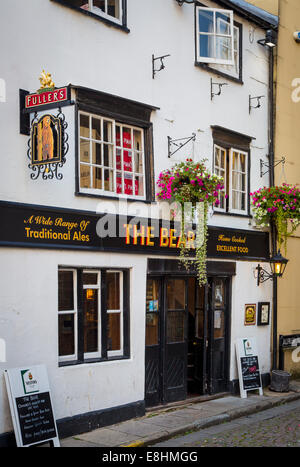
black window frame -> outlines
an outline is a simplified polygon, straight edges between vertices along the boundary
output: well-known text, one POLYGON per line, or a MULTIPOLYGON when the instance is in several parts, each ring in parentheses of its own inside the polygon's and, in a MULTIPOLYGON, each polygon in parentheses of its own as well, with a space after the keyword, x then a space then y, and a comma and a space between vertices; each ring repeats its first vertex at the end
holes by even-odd
MULTIPOLYGON (((77 359, 60 361, 59 348, 58 351, 58 366, 60 367, 91 363, 119 360, 126 360, 130 358, 130 269, 118 268, 108 267, 110 268, 96 267, 76 267, 70 265, 68 266, 59 266, 58 271, 69 270, 76 271, 77 285, 76 289, 77 291, 77 359), (92 272, 96 271, 100 273, 100 308, 101 312, 100 316, 101 328, 101 356, 94 358, 84 358, 84 347, 83 322, 84 318, 83 301, 83 295, 84 291, 83 284, 83 273, 87 271, 92 272), (123 351, 123 355, 118 355, 108 356, 107 333, 107 304, 106 299, 107 295, 106 278, 106 273, 109 272, 122 272, 123 276, 123 351)), ((59 288, 59 280, 58 285, 59 288)))
POLYGON ((112 26, 123 31, 127 33, 130 33, 130 29, 128 29, 127 24, 127 0, 122 0, 122 24, 119 24, 114 21, 96 14, 90 11, 86 10, 84 10, 73 5, 70 5, 67 0, 49 0, 51 1, 59 4, 65 7, 73 9, 73 10, 100 21, 109 26, 112 26))
POLYGON ((224 71, 220 71, 217 69, 210 66, 209 64, 200 62, 197 59, 197 17, 196 19, 197 11, 197 6, 205 7, 209 8, 208 6, 203 4, 199 2, 195 2, 194 13, 194 30, 195 52, 195 66, 203 69, 218 76, 222 77, 242 85, 244 84, 243 79, 243 27, 242 23, 237 22, 239 21, 234 20, 234 24, 239 30, 239 76, 238 78, 224 71))
POLYGON ((93 90, 79 86, 72 86, 76 91, 75 116, 75 195, 97 198, 114 200, 116 201, 126 199, 127 202, 132 202, 155 203, 155 177, 154 164, 153 141, 153 124, 150 120, 151 112, 159 108, 103 92, 93 90), (79 112, 81 111, 116 120, 116 124, 118 123, 141 128, 144 134, 144 151, 145 177, 144 181, 145 185, 145 199, 136 198, 133 196, 128 197, 120 196, 116 193, 113 195, 102 193, 85 193, 80 191, 79 154, 79 112))
POLYGON ((219 146, 226 150, 227 168, 229 165, 229 153, 231 149, 236 149, 247 153, 247 192, 246 199, 247 207, 244 214, 242 213, 231 212, 229 209, 229 197, 231 193, 225 201, 226 203, 226 208, 225 212, 223 211, 214 210, 213 214, 246 218, 252 218, 250 204, 250 195, 251 189, 250 185, 251 181, 251 153, 250 144, 255 138, 241 133, 218 126, 211 126, 212 130, 213 145, 212 164, 212 170, 215 174, 215 145, 219 146))

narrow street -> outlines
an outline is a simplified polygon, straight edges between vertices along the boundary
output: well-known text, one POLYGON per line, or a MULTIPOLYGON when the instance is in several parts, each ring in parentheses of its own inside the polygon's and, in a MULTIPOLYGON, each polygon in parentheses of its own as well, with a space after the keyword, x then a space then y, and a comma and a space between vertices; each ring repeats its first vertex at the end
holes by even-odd
POLYGON ((298 400, 290 403, 229 422, 191 433, 157 444, 152 447, 193 447, 197 448, 204 447, 300 447, 300 404, 298 400))

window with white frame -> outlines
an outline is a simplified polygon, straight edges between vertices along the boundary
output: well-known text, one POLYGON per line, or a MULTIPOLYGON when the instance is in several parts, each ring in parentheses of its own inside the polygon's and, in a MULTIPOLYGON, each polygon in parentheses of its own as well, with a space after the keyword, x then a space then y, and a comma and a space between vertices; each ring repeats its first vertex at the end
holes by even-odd
POLYGON ((128 298, 124 301, 124 286, 129 284, 123 280, 127 277, 128 271, 84 269, 59 269, 58 274, 58 334, 59 362, 65 364, 69 362, 82 363, 88 361, 96 361, 127 356, 129 352, 128 339, 128 298), (124 307, 126 302, 126 314, 124 307))
POLYGON ((214 173, 223 177, 224 183, 224 188, 219 195, 219 204, 216 210, 222 212, 226 212, 245 215, 248 214, 248 194, 249 190, 248 183, 248 159, 249 155, 247 151, 243 151, 239 149, 232 148, 226 148, 216 144, 214 146, 214 173))
POLYGON ((123 8, 124 0, 54 0, 67 6, 68 6, 91 13, 119 24, 122 24, 123 8))
POLYGON ((144 133, 143 129, 136 127, 119 123, 114 120, 106 118, 102 116, 79 111, 79 180, 80 192, 87 193, 108 195, 141 199, 145 199, 145 163, 144 140, 144 133))
POLYGON ((196 57, 198 62, 207 63, 216 63, 226 65, 234 65, 234 35, 233 12, 230 10, 225 10, 198 6, 196 9, 196 57))

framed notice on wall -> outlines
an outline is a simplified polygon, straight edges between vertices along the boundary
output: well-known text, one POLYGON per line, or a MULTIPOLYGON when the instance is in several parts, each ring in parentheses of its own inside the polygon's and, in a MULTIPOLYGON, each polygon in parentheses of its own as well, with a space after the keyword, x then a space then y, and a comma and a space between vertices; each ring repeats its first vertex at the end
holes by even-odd
POLYGON ((244 325, 246 326, 255 325, 256 323, 256 304, 247 304, 245 305, 244 320, 244 325))
POLYGON ((257 325, 267 325, 269 324, 270 314, 270 302, 259 302, 258 305, 258 312, 257 325))
POLYGON ((10 407, 17 447, 27 447, 41 443, 50 442, 56 447, 60 446, 55 418, 53 411, 46 367, 43 365, 37 365, 5 370, 5 378, 10 407))

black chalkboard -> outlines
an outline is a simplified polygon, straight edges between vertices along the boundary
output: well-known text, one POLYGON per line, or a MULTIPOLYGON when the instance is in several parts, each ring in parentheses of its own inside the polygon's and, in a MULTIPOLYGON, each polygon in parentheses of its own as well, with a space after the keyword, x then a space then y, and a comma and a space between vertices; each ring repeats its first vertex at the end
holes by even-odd
POLYGON ((42 442, 57 437, 56 429, 53 414, 49 392, 40 393, 16 398, 16 403, 23 444, 24 446, 35 443, 42 442))
POLYGON ((246 390, 253 389, 261 387, 261 381, 258 360, 258 356, 248 356, 246 357, 241 357, 241 364, 243 384, 243 389, 246 390))

